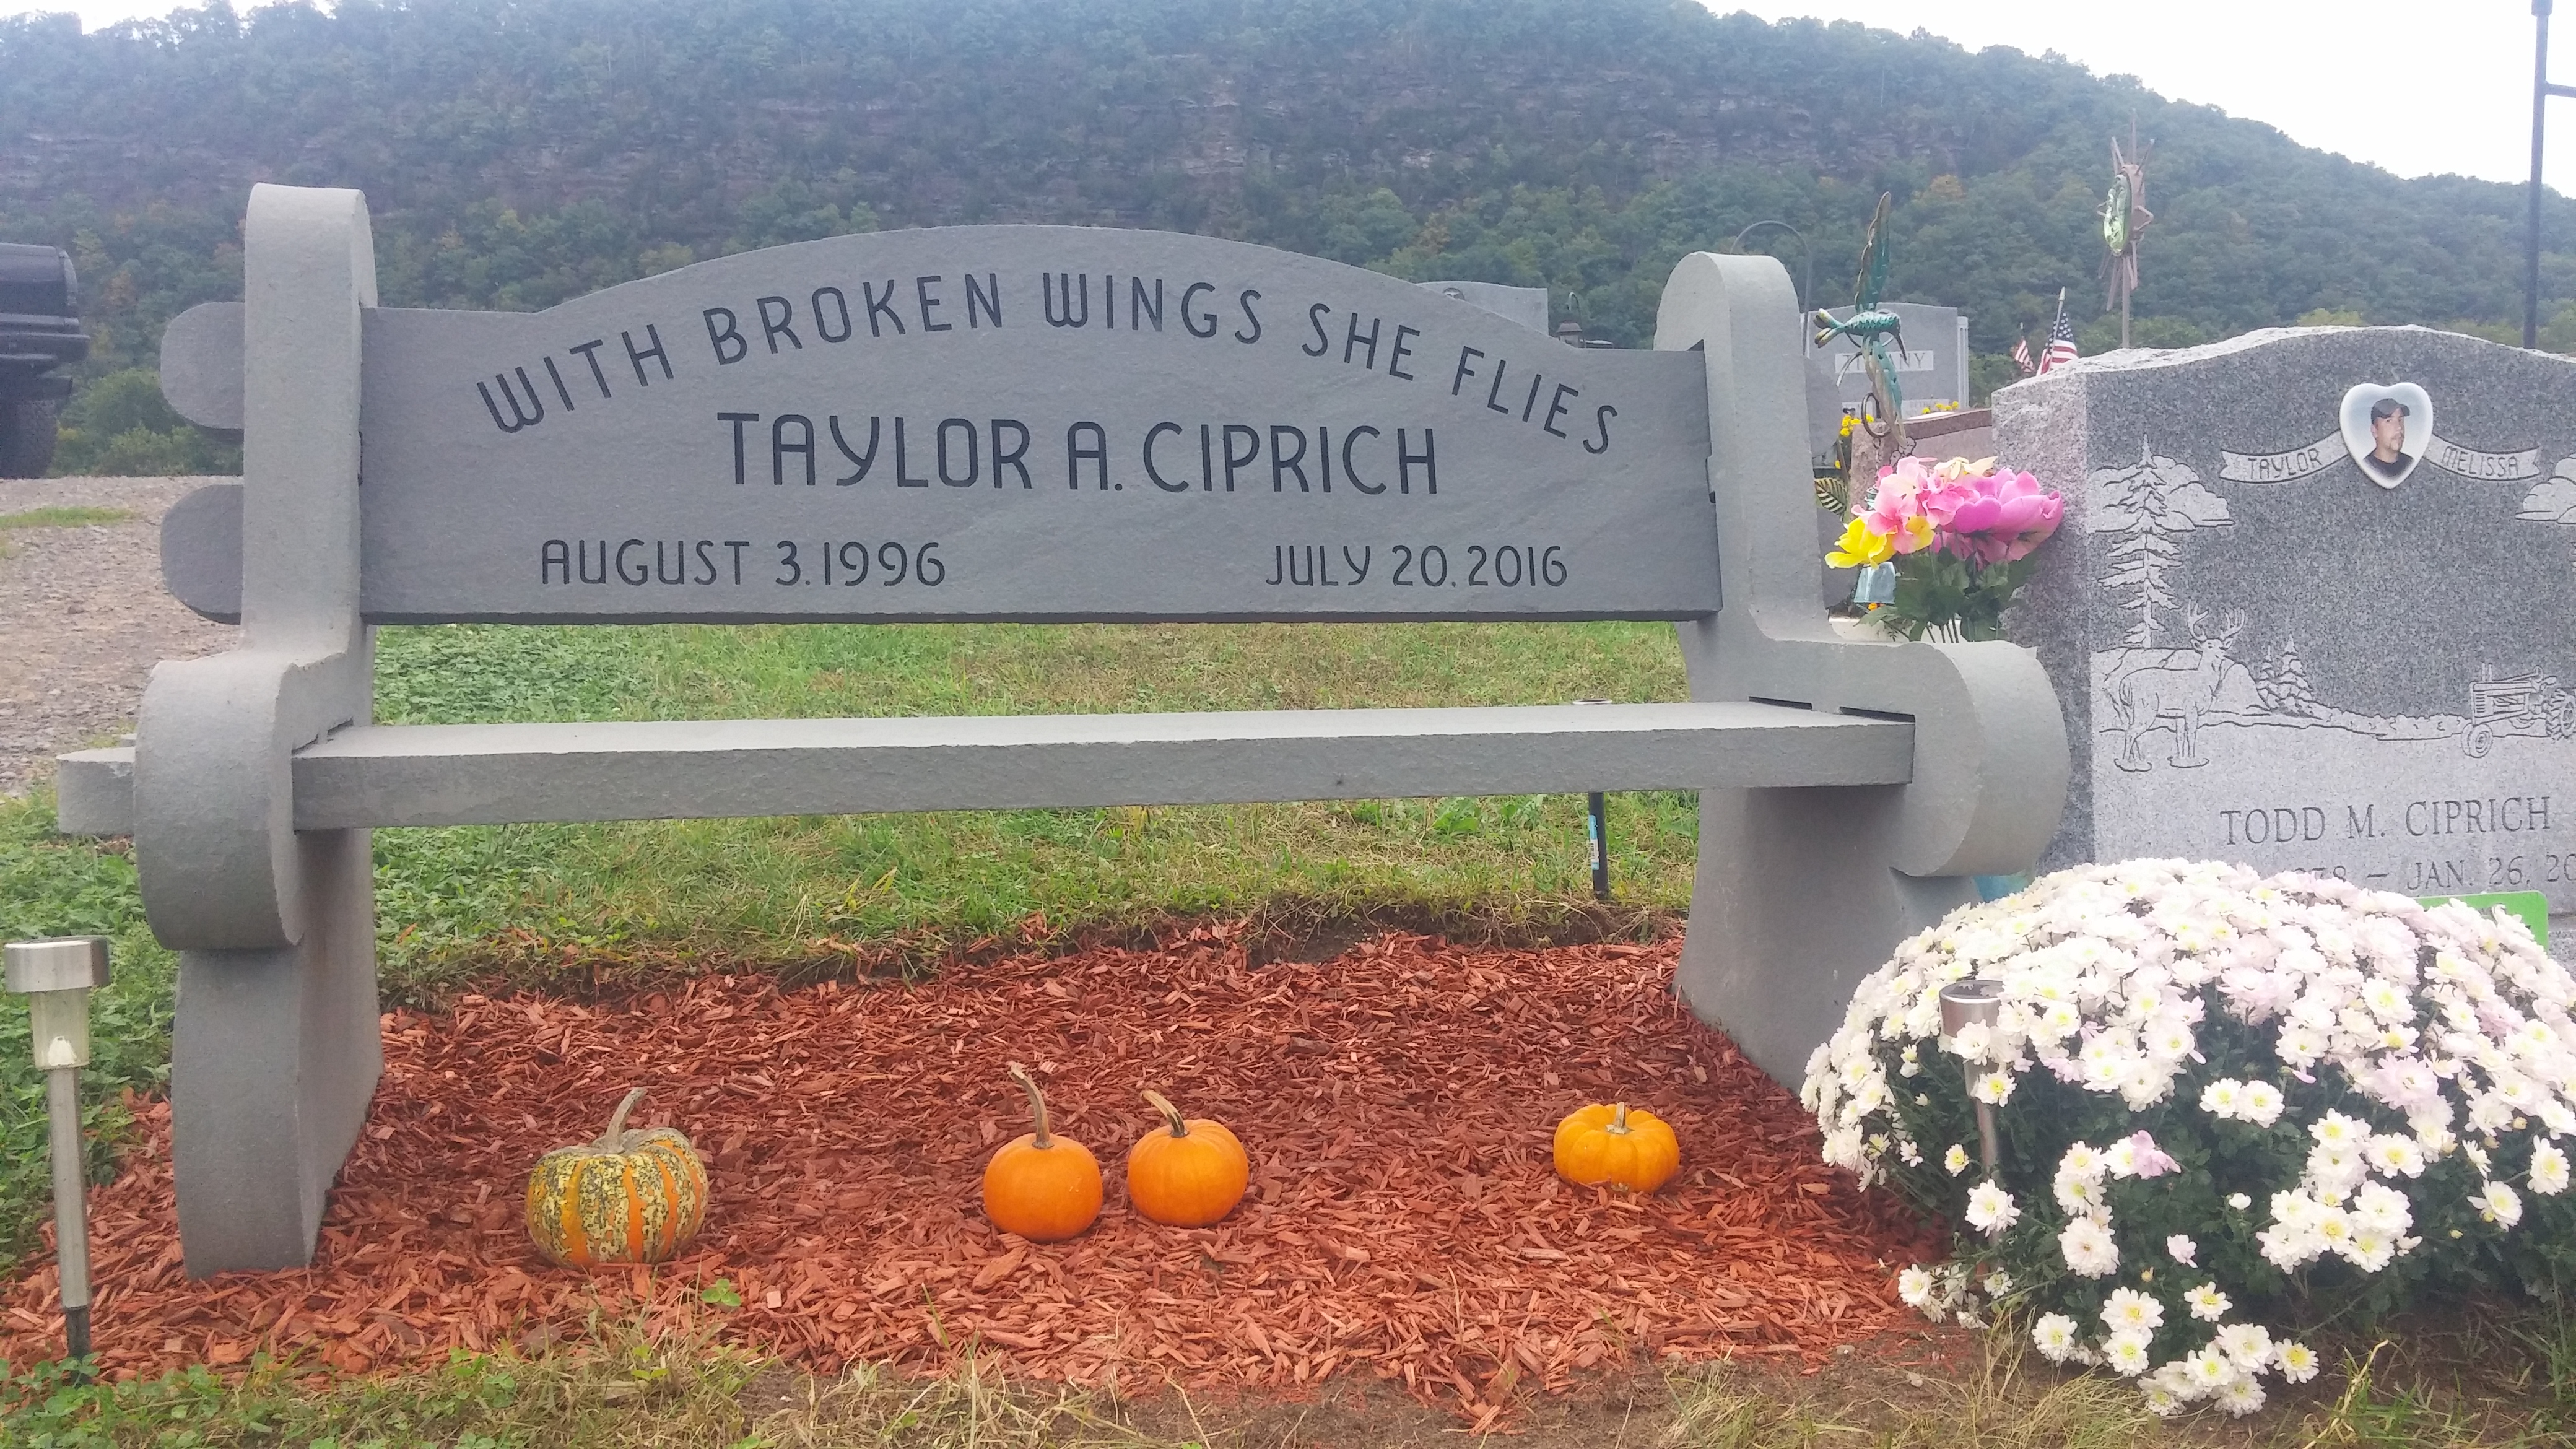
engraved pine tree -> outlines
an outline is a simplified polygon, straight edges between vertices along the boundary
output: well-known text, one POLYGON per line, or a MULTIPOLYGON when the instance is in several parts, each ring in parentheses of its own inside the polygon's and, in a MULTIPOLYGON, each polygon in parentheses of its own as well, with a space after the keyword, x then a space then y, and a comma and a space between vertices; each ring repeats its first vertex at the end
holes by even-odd
POLYGON ((2257 682, 2258 692, 2265 706, 2276 713, 2305 717, 2322 714, 2322 704, 2306 676, 2293 636, 2285 640, 2279 660, 2274 668, 2259 675, 2257 682))
POLYGON ((2234 521, 2225 500, 2206 488, 2194 471, 2174 460, 2143 450, 2140 464, 2096 470, 2087 480, 2092 502, 2087 517, 2088 531, 2115 535, 2106 553, 2110 566, 2101 583, 2108 592, 2128 595, 2122 606, 2136 609, 2138 617, 2124 641, 2131 648, 2153 648, 2167 628, 2157 615, 2178 603, 2170 578, 2180 568, 2180 536, 2195 529, 2231 527, 2234 521))

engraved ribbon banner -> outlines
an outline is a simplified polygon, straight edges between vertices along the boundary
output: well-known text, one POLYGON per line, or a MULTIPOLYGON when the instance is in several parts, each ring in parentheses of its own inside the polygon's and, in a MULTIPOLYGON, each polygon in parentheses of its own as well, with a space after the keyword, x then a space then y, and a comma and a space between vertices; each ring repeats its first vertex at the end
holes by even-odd
MULTIPOLYGON (((2348 457, 2339 432, 2299 448, 2271 454, 2246 454, 2222 450, 2220 477, 2227 481, 2273 484, 2295 482, 2328 469, 2348 457)), ((2484 452, 2463 447, 2434 435, 2427 440, 2423 461, 2461 477, 2477 480, 2518 481, 2540 477, 2538 448, 2507 452, 2484 452)))

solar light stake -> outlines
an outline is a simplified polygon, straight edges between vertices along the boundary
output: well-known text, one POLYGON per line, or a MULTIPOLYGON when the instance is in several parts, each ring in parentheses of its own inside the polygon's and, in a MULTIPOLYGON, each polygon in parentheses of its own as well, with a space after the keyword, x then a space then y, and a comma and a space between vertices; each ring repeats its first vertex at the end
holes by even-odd
POLYGON ((87 993, 109 983, 109 950, 104 938, 86 937, 6 944, 4 949, 6 990, 28 996, 36 1064, 45 1071, 57 1237, 57 1260, 67 1353, 76 1380, 86 1380, 84 1362, 90 1357, 90 1293, 83 1148, 78 1091, 78 1070, 90 1060, 87 993))
MULTIPOLYGON (((1970 1023, 1992 1026, 1999 1016, 2003 988, 2001 982, 1970 978, 1943 987, 1939 995, 1942 1034, 1954 1038, 1970 1023)), ((1992 1175, 2000 1164, 1999 1140, 1992 1104, 1973 1098, 1976 1065, 1972 1062, 1963 1064, 1980 1137, 1981 1163, 1985 1174, 1992 1175)))
POLYGON ((1588 830, 1590 838, 1592 885, 1596 899, 1605 903, 1611 899, 1611 893, 1606 838, 1606 803, 1604 792, 1595 791, 1588 794, 1588 830))

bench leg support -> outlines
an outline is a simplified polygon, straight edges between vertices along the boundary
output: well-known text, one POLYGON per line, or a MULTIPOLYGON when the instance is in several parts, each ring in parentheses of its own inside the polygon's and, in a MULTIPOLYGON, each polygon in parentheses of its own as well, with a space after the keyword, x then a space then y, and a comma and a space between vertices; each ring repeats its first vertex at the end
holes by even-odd
POLYGON ((296 839, 308 913, 302 941, 271 949, 183 951, 180 956, 179 1007, 173 1045, 174 1164, 186 1272, 191 1276, 300 1266, 310 1261, 332 1179, 356 1139, 382 1067, 376 995, 369 831, 309 833, 296 839))
POLYGON ((1901 803, 1899 791, 1884 788, 1703 790, 1698 863, 1688 932, 1676 976, 1676 988, 1698 1016, 1720 1027, 1765 1073, 1795 1090, 1810 1052, 1838 1027, 1858 983, 1887 960, 1892 944, 1938 922, 1949 910, 1974 900, 1973 881, 1963 877, 1915 877, 1889 868, 1886 838, 1901 803))

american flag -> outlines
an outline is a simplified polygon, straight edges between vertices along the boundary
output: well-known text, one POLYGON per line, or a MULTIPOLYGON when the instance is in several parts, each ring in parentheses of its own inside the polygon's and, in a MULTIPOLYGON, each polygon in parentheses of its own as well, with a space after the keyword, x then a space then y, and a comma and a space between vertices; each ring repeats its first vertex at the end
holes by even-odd
POLYGON ((2037 373, 2044 374, 2054 368, 2075 361, 2079 355, 2072 324, 2065 312, 2063 290, 2061 290, 2056 317, 2052 329, 2049 342, 2038 363, 2037 373))
POLYGON ((2035 374, 2036 368, 2029 350, 2026 337, 2018 338, 2011 354, 2012 359, 2023 376, 2027 377, 2035 374))

